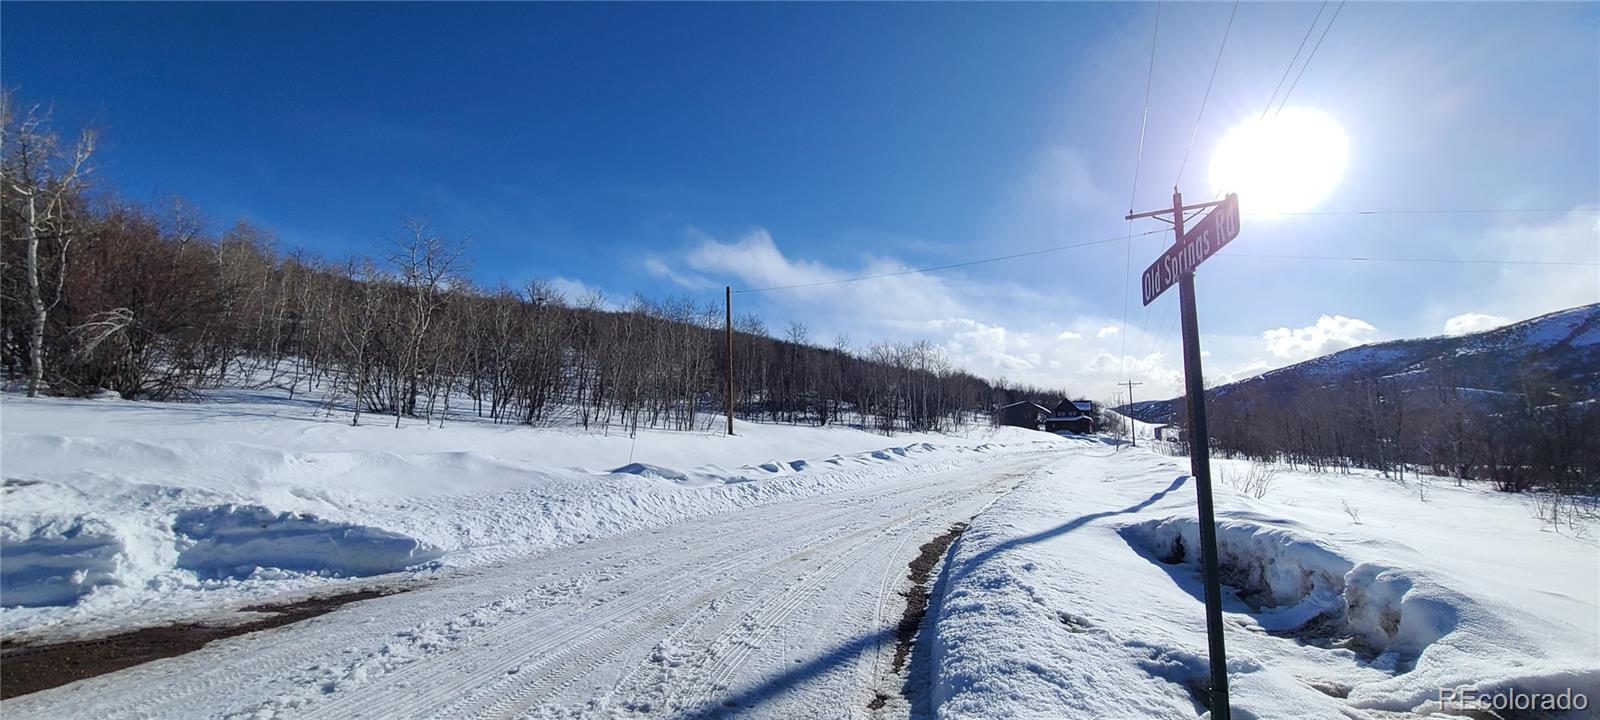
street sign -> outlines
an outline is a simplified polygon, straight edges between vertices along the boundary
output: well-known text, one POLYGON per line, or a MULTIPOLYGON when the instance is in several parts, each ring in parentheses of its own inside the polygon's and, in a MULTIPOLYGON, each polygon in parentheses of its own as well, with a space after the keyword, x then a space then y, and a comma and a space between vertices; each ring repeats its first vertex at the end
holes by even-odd
POLYGON ((1219 562, 1209 456, 1209 443, 1193 272, 1198 265, 1238 236, 1239 226, 1238 196, 1230 193, 1225 200, 1185 206, 1178 188, 1174 187, 1171 209, 1128 214, 1126 220, 1171 214, 1176 244, 1143 272, 1143 299, 1146 306, 1173 284, 1178 284, 1186 396, 1188 406, 1191 477, 1195 480, 1211 685, 1210 717, 1214 720, 1231 720, 1219 562), (1189 231, 1185 229, 1185 212, 1210 207, 1215 208, 1189 231))
POLYGON ((1230 194, 1191 229, 1184 233, 1182 239, 1164 253, 1144 271, 1142 278, 1143 304, 1148 305, 1183 276, 1194 271, 1199 264, 1225 246, 1238 235, 1240 226, 1238 199, 1237 194, 1230 194))

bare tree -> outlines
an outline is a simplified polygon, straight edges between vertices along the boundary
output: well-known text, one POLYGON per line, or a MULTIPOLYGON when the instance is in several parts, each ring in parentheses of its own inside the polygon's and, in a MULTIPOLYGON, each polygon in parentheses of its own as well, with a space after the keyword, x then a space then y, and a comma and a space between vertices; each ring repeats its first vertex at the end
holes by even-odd
POLYGON ((49 130, 50 114, 31 107, 21 118, 16 117, 11 93, 0 94, 0 123, 4 129, 0 142, 5 147, 4 160, 0 164, 0 183, 21 207, 20 229, 25 245, 25 270, 32 321, 29 333, 27 396, 36 397, 43 379, 46 326, 49 312, 61 301, 63 284, 67 275, 68 253, 76 232, 71 216, 81 199, 97 137, 93 129, 83 130, 71 151, 63 149, 54 133, 49 130), (56 247, 54 295, 47 306, 43 295, 40 244, 48 239, 56 247))
POLYGON ((422 351, 432 325, 456 274, 462 269, 461 263, 465 250, 464 243, 448 241, 433 231, 424 220, 408 219, 403 224, 402 234, 394 243, 388 258, 406 297, 397 308, 398 329, 403 335, 403 344, 390 390, 393 397, 395 426, 399 427, 402 414, 414 414, 420 374, 422 370, 422 351))

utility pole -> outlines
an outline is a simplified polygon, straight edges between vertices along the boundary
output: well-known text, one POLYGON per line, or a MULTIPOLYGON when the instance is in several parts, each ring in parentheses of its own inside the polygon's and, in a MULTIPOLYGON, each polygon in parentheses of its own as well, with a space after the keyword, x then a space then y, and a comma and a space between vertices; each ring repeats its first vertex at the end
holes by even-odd
MULTIPOLYGON (((1127 407, 1131 408, 1134 402, 1133 397, 1133 386, 1142 385, 1142 382, 1135 382, 1130 379, 1126 382, 1117 384, 1128 387, 1128 402, 1127 407)), ((1127 416, 1128 422, 1129 432, 1133 447, 1137 447, 1137 438, 1136 427, 1134 424, 1134 419, 1131 414, 1127 416)))
MULTIPOLYGON (((1192 270, 1179 277, 1180 309, 1187 403, 1190 421, 1191 473, 1195 478, 1205 579, 1204 587, 1212 699, 1212 717, 1216 720, 1231 720, 1222 611, 1214 510, 1209 462, 1209 445, 1197 320, 1194 275, 1192 270)), ((1173 198, 1175 235, 1180 245, 1183 241, 1184 225, 1182 195, 1174 186, 1173 198)))
POLYGON ((731 286, 725 286, 725 327, 726 349, 726 396, 727 436, 733 436, 734 394, 733 332, 731 317, 731 286))
POLYGON ((1232 193, 1220 201, 1183 206, 1181 191, 1174 186, 1171 209, 1128 214, 1125 219, 1171 215, 1176 243, 1143 272, 1142 285, 1145 306, 1176 282, 1179 287, 1186 397, 1189 419, 1191 475, 1196 483, 1211 687, 1211 717, 1217 720, 1231 720, 1214 508, 1209 461, 1209 443, 1196 308, 1194 273, 1199 264, 1237 237, 1239 226, 1238 196, 1232 193), (1185 211, 1216 207, 1186 236, 1185 232, 1185 211))

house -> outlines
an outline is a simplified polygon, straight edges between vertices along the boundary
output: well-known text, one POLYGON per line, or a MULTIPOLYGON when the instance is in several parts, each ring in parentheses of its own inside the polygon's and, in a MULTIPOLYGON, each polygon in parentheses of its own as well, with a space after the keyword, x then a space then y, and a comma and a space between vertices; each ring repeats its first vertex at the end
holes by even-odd
POLYGON ((1044 418, 1051 414, 1048 409, 1031 401, 1021 401, 998 408, 999 425, 1020 427, 1037 430, 1041 428, 1044 418))
POLYGON ((1177 425, 1169 423, 1157 427, 1154 430, 1155 439, 1165 441, 1181 442, 1184 438, 1183 429, 1177 425))
POLYGON ((1095 419, 1096 411, 1093 401, 1063 399, 1043 421, 1045 431, 1052 433, 1066 431, 1082 434, 1093 433, 1098 427, 1095 419))

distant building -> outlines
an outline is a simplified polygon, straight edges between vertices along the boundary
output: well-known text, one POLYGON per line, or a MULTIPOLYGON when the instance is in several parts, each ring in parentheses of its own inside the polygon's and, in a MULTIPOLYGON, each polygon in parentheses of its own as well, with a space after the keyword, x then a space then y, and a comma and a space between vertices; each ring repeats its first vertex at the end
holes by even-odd
POLYGON ((1043 421, 1045 431, 1052 433, 1066 431, 1082 434, 1092 433, 1097 429, 1095 417, 1096 409, 1092 401, 1063 399, 1043 421))
POLYGON ((1183 429, 1177 425, 1168 423, 1157 427, 1154 430, 1155 439, 1164 441, 1181 442, 1184 440, 1184 436, 1183 429))
POLYGON ((1041 429, 1044 418, 1051 413, 1048 409, 1031 401, 1021 401, 998 408, 999 420, 1001 425, 1027 428, 1037 430, 1041 429))

